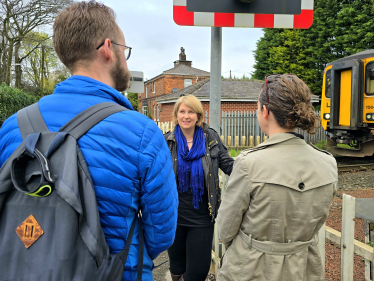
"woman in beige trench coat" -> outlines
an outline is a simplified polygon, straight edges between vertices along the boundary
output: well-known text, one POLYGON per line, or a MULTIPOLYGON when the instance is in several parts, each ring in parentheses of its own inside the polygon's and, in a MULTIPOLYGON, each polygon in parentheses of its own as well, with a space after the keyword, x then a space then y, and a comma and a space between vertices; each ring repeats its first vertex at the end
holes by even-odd
POLYGON ((217 281, 231 280, 240 281, 244 280, 295 281, 324 281, 323 267, 318 249, 318 232, 326 220, 333 197, 336 191, 338 178, 336 161, 329 153, 319 150, 305 142, 302 135, 296 134, 296 127, 313 134, 318 121, 311 103, 311 93, 305 83, 294 75, 286 74, 282 75, 271 75, 265 78, 258 101, 258 121, 263 132, 270 138, 258 146, 244 151, 237 157, 217 218, 220 237, 227 249, 221 268, 218 273, 217 281))

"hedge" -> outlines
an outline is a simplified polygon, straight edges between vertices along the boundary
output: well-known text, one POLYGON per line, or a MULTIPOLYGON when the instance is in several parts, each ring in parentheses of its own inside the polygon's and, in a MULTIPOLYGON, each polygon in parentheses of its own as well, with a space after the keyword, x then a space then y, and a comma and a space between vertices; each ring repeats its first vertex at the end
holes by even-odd
POLYGON ((38 98, 34 96, 24 92, 21 90, 8 86, 3 82, 0 86, 0 123, 4 121, 19 110, 38 101, 38 98))

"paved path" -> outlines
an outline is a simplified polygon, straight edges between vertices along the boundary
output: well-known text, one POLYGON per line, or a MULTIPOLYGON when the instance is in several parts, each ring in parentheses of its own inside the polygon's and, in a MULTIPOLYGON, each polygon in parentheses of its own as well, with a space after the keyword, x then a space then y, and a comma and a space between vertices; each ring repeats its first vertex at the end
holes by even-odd
POLYGON ((154 261, 155 266, 161 265, 153 270, 153 275, 154 281, 171 281, 171 279, 169 269, 169 264, 168 260, 169 258, 167 252, 168 251, 165 251, 161 253, 154 261), (165 263, 163 262, 168 261, 165 263))

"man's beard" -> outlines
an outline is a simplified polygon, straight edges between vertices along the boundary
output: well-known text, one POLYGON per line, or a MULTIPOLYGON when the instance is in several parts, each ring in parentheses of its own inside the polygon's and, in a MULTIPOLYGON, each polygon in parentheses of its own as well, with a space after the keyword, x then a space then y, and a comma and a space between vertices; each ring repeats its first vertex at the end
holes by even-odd
POLYGON ((129 86, 130 80, 130 72, 125 70, 119 58, 119 54, 116 54, 117 59, 114 67, 111 72, 112 77, 114 82, 114 87, 117 91, 121 92, 126 90, 129 86))

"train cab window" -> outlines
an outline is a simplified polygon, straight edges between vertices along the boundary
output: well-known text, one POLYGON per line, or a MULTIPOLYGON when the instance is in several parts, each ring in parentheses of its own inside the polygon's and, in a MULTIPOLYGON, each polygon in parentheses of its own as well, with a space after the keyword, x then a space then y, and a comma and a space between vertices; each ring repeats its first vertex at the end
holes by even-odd
POLYGON ((368 63, 366 67, 366 94, 369 95, 374 95, 374 63, 372 62, 373 63, 368 63))
POLYGON ((325 94, 326 98, 330 98, 331 96, 331 70, 328 70, 326 73, 325 90, 325 94))

